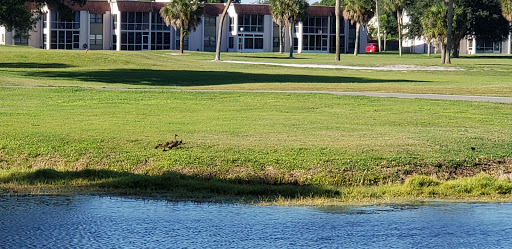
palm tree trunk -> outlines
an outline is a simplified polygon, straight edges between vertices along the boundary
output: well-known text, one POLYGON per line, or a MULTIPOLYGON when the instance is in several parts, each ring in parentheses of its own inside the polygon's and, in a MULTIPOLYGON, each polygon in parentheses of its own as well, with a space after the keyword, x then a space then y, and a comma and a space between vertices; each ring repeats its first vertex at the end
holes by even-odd
POLYGON ((335 13, 336 18, 335 20, 336 24, 335 25, 336 29, 335 34, 336 32, 336 40, 335 59, 336 61, 340 61, 340 34, 341 26, 340 28, 341 23, 341 19, 340 14, 341 16, 340 5, 340 0, 336 0, 335 13))
POLYGON ((431 41, 428 41, 427 46, 427 54, 429 58, 431 55, 431 41))
POLYGON ((359 32, 360 27, 360 23, 358 21, 356 24, 356 37, 355 41, 354 56, 357 56, 358 55, 359 45, 359 38, 360 30, 359 32))
POLYGON ((398 32, 399 48, 399 56, 402 57, 402 34, 401 19, 401 15, 400 11, 397 11, 397 18, 398 32))
POLYGON ((381 36, 380 25, 379 8, 379 0, 375 0, 376 4, 376 12, 375 12, 377 20, 377 26, 378 48, 379 50, 377 51, 381 52, 382 51, 381 46, 381 36))
POLYGON ((217 34, 216 49, 215 61, 220 61, 220 56, 221 42, 223 26, 225 17, 228 9, 232 1, 233 0, 228 0, 223 11, 221 15, 220 22, 217 34))
POLYGON ((288 23, 289 33, 290 42, 289 55, 290 58, 293 58, 294 40, 293 39, 293 28, 294 24, 290 23, 288 23))
POLYGON ((445 55, 445 59, 444 64, 451 64, 451 60, 450 58, 451 54, 452 40, 453 21, 454 13, 453 4, 454 6, 454 0, 448 0, 448 6, 447 19, 448 17, 447 26, 447 40, 445 51, 446 49, 445 55))
POLYGON ((184 30, 182 27, 180 30, 180 54, 183 54, 184 37, 184 30))

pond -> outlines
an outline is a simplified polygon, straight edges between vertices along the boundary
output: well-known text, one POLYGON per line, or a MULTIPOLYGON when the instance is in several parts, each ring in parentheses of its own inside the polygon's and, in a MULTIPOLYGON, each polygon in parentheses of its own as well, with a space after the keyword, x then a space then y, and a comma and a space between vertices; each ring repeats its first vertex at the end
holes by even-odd
POLYGON ((174 203, 164 201, 92 196, 34 196, 24 197, 0 196, 0 248, 25 248, 29 247, 48 248, 238 248, 462 248, 504 248, 512 246, 512 203, 451 203, 435 202, 418 205, 407 204, 379 206, 328 208, 261 206, 234 204, 216 204, 174 203))

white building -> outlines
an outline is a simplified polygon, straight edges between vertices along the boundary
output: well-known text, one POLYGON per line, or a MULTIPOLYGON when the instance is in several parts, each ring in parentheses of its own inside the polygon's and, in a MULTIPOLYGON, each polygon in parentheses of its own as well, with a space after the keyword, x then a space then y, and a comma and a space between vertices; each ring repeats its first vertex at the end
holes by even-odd
MULTIPOLYGON (((159 12, 166 2, 121 1, 110 0, 88 0, 84 6, 74 5, 68 5, 74 12, 74 18, 70 20, 62 20, 58 12, 48 8, 43 9, 44 14, 28 38, 14 38, 15 32, 8 32, 0 26, 1 39, 0 44, 9 45, 26 45, 46 49, 137 50, 148 50, 179 49, 179 32, 170 27, 166 26, 159 12)), ((220 25, 220 16, 224 8, 225 4, 206 4, 201 24, 185 38, 185 49, 195 51, 215 51, 217 32, 218 28, 223 27, 222 45, 221 50, 235 52, 270 52, 279 50, 279 29, 272 19, 269 5, 249 4, 232 4, 229 9, 223 25, 220 25)), ((294 39, 290 42, 289 35, 285 33, 285 52, 292 44, 296 52, 305 52, 326 53, 335 51, 335 25, 334 7, 324 6, 310 6, 308 10, 309 15, 306 21, 299 23, 295 28, 294 39)), ((348 53, 353 52, 355 36, 355 27, 344 19, 341 34, 341 51, 348 53)), ((362 31, 360 38, 360 52, 364 53, 366 45, 366 32, 362 31)))

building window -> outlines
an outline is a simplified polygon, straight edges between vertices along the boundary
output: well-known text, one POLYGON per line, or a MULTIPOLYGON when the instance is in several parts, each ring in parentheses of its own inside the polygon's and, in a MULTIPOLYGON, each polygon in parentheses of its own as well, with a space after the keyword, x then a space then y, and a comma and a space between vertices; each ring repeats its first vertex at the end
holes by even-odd
POLYGON ((90 38, 90 45, 102 45, 103 43, 103 36, 101 35, 91 35, 89 36, 90 38))
POLYGON ((235 26, 234 28, 235 24, 234 17, 230 17, 229 21, 230 20, 229 30, 231 33, 234 29, 235 31, 235 26))
POLYGON ((476 52, 479 53, 501 53, 501 42, 497 42, 481 40, 477 40, 476 45, 476 52))
POLYGON ((204 47, 204 51, 215 51, 216 45, 216 17, 212 17, 206 16, 204 18, 204 47))
POLYGON ((149 13, 143 12, 122 12, 121 15, 121 30, 149 30, 149 13))
POLYGON ((80 12, 74 12, 73 16, 75 17, 70 20, 68 19, 63 19, 58 12, 51 12, 50 27, 51 25, 50 42, 50 49, 80 49, 79 38, 80 30, 80 12))
POLYGON ((170 50, 171 48, 171 33, 169 32, 156 31, 151 33, 151 49, 154 50, 170 50))
POLYGON ((145 50, 149 49, 150 44, 149 43, 150 32, 149 31, 149 13, 143 12, 121 12, 121 46, 120 50, 145 50))
POLYGON ((263 15, 239 15, 238 20, 238 25, 239 29, 243 28, 243 32, 255 32, 260 33, 264 32, 264 20, 263 15))
POLYGON ((90 23, 103 23, 103 15, 101 14, 90 14, 90 23))
POLYGON ((243 40, 243 49, 263 49, 263 35, 251 34, 241 34, 237 37, 241 38, 239 40, 240 42, 242 38, 243 40))
POLYGON ((228 44, 229 49, 233 49, 234 47, 234 37, 229 37, 228 44))

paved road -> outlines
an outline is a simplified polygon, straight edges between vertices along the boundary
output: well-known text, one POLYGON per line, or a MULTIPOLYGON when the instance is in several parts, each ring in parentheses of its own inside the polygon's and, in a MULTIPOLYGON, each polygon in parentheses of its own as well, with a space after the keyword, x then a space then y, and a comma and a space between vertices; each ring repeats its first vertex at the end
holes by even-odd
MULTIPOLYGON (((131 88, 90 88, 93 89, 109 90, 130 91, 182 91, 205 92, 240 92, 271 93, 286 93, 309 94, 313 93, 322 94, 347 95, 352 96, 357 96, 380 97, 387 98, 385 97, 401 98, 424 99, 454 100, 487 102, 508 103, 512 103, 512 97, 477 96, 459 95, 428 94, 391 93, 361 92, 349 92, 327 91, 297 91, 259 90, 193 90, 173 89, 131 88)), ((21 86, 0 86, 0 88, 57 88, 55 87, 43 87, 21 86)))

